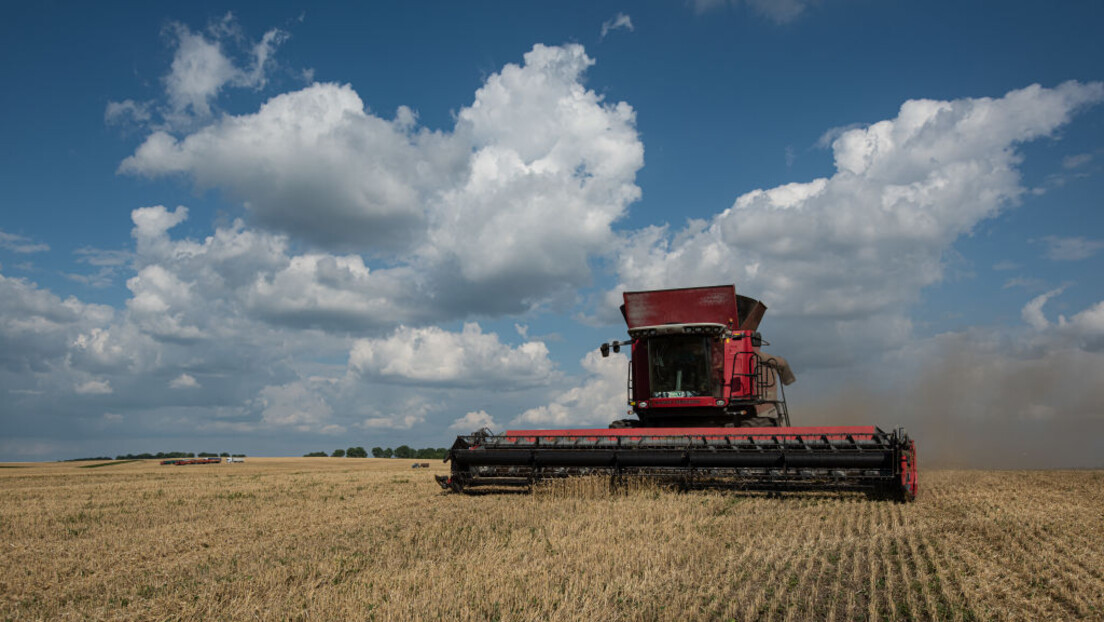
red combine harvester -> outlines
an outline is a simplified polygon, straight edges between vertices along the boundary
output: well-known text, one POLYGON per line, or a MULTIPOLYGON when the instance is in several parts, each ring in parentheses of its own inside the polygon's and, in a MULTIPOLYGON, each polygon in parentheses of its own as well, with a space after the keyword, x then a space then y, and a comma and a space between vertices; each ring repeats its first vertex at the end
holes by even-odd
POLYGON ((767 307, 760 302, 737 294, 733 285, 624 293, 623 315, 628 327, 629 340, 601 344, 603 357, 626 346, 631 349, 628 377, 628 400, 637 418, 613 421, 607 429, 551 430, 514 430, 498 436, 484 430, 457 438, 446 459, 452 462, 451 475, 436 477, 441 486, 460 493, 479 486, 530 487, 535 481, 587 474, 651 477, 675 481, 687 488, 722 487, 755 490, 801 490, 844 489, 867 490, 911 501, 918 491, 915 445, 901 428, 889 433, 873 426, 791 427, 783 387, 795 381, 786 359, 761 352, 766 343, 757 330, 767 307))

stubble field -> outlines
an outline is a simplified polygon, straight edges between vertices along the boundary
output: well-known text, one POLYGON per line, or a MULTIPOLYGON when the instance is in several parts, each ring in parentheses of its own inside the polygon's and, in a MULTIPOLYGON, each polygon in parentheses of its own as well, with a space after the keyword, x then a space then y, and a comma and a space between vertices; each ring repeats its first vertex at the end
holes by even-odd
POLYGON ((143 461, 86 469, 79 462, 0 468, 0 618, 17 620, 380 619, 542 620, 829 619, 1104 619, 1104 471, 1028 472, 922 471, 920 499, 905 505, 848 494, 773 496, 710 492, 679 493, 640 485, 611 495, 603 482, 585 481, 543 489, 531 495, 459 496, 442 492, 431 479, 447 466, 413 470, 407 460, 251 458, 245 463, 172 467, 143 461))

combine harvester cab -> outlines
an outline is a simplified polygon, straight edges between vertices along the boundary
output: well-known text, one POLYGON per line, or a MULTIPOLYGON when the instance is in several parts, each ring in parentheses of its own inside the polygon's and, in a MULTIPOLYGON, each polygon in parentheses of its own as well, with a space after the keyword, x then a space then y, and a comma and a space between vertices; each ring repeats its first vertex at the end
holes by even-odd
POLYGON ((732 285, 624 293, 623 313, 630 339, 601 344, 602 356, 629 347, 628 402, 637 418, 613 421, 608 429, 564 430, 514 430, 498 436, 484 430, 457 438, 446 459, 452 462, 451 475, 437 478, 442 487, 461 493, 482 486, 530 488, 535 481, 589 474, 654 478, 673 481, 686 488, 717 487, 756 490, 867 490, 910 501, 917 493, 916 448, 902 428, 889 433, 873 426, 791 427, 783 387, 795 381, 786 359, 761 352, 764 341, 757 330, 767 308, 760 301, 737 295, 732 285))

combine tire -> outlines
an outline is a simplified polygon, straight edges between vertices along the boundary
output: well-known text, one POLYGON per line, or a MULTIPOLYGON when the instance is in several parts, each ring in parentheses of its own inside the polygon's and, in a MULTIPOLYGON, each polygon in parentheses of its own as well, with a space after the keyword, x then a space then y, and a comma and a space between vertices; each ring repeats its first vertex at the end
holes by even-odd
POLYGON ((765 417, 752 417, 739 422, 739 427, 759 428, 762 427, 777 427, 778 425, 777 419, 765 417))

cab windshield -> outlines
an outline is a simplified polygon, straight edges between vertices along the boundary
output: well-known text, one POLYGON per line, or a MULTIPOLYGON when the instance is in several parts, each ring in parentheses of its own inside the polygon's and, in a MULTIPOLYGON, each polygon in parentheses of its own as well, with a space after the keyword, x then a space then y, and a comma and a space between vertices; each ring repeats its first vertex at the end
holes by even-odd
POLYGON ((693 336, 673 336, 650 339, 648 343, 650 370, 650 390, 652 398, 708 396, 712 394, 710 378, 710 346, 708 337, 695 335, 693 336))

